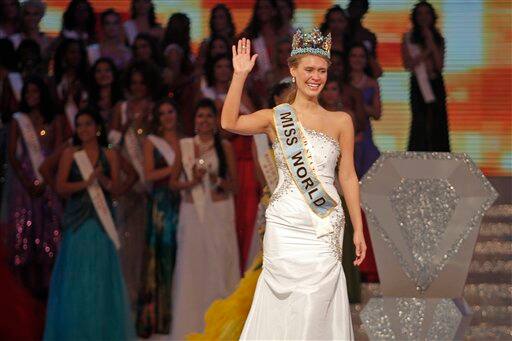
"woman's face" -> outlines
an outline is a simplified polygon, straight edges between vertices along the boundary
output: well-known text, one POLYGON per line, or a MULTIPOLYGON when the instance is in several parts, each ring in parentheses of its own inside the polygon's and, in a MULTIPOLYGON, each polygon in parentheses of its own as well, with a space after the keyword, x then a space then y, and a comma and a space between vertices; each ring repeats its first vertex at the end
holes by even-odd
POLYGON ((432 14, 430 10, 427 6, 423 5, 421 5, 417 8, 416 15, 416 20, 419 26, 422 27, 431 27, 433 23, 433 18, 432 14))
POLYGON ((65 59, 67 66, 74 68, 78 67, 80 65, 81 61, 81 55, 80 46, 76 43, 71 43, 66 50, 65 55, 65 59))
POLYGON ((114 77, 113 72, 110 65, 106 62, 101 62, 96 66, 94 75, 96 83, 97 83, 99 87, 105 87, 109 86, 113 83, 114 79, 114 77))
POLYGON ((352 70, 357 71, 361 71, 365 69, 367 65, 367 61, 366 54, 362 47, 355 47, 351 49, 349 56, 349 62, 352 70))
POLYGON ((0 0, 1 8, 1 9, 3 13, 3 17, 10 20, 16 19, 18 15, 18 10, 17 1, 15 0, 0 0))
POLYGON ((172 105, 168 103, 163 103, 159 108, 158 110, 159 114, 159 123, 161 128, 166 131, 173 130, 175 130, 176 126, 177 113, 175 107, 172 105))
POLYGON ((29 108, 37 108, 40 104, 40 97, 41 95, 40 90, 37 85, 36 85, 32 83, 28 83, 26 92, 25 97, 26 102, 29 108))
POLYGON ((313 55, 304 55, 299 61, 297 67, 289 69, 295 80, 298 91, 302 92, 306 97, 315 97, 320 94, 325 84, 327 77, 327 72, 329 65, 325 59, 321 57, 313 55))
POLYGON ((334 105, 340 102, 341 98, 340 87, 337 81, 331 81, 326 84, 324 89, 323 90, 321 95, 324 102, 328 105, 334 105))
POLYGON ((338 11, 335 11, 329 15, 328 24, 329 30, 334 34, 343 34, 346 30, 348 23, 348 22, 344 15, 338 11))
POLYGON ((277 8, 280 15, 284 22, 293 20, 293 15, 292 8, 291 8, 286 0, 278 0, 277 3, 277 8))
POLYGON ((232 68, 231 62, 229 59, 225 58, 218 61, 217 62, 214 67, 214 78, 216 82, 223 82, 221 83, 227 82, 231 79, 233 71, 232 68))
POLYGON ((210 56, 213 58, 222 54, 226 54, 229 52, 228 47, 225 42, 221 39, 215 39, 211 44, 210 56))
POLYGON ((169 68, 173 69, 176 68, 180 68, 182 64, 184 56, 182 52, 178 49, 177 48, 173 48, 166 52, 165 57, 166 64, 169 68))
POLYGON ((134 7, 136 15, 137 16, 145 16, 149 14, 150 10, 152 5, 151 0, 134 0, 134 7))
POLYGON ((89 8, 85 1, 81 1, 83 2, 78 3, 75 9, 74 15, 74 19, 77 25, 80 26, 84 25, 89 19, 89 8))
POLYGON ((79 139, 82 143, 86 143, 91 141, 97 138, 97 134, 98 128, 93 118, 88 114, 82 114, 77 118, 76 123, 76 133, 79 139))
POLYGON ((288 59, 292 50, 292 48, 291 43, 287 42, 282 42, 277 46, 278 62, 279 66, 283 67, 288 65, 288 59))
POLYGON ((130 92, 133 97, 138 98, 143 98, 147 96, 148 92, 148 91, 143 75, 139 72, 133 72, 130 81, 130 92))
POLYGON ((116 15, 112 14, 107 16, 106 16, 103 21, 103 30, 106 38, 115 39, 120 37, 121 30, 120 17, 116 15))
POLYGON ((136 60, 143 61, 150 61, 152 57, 152 52, 151 47, 149 42, 144 39, 136 39, 133 46, 135 56, 134 56, 136 60))
POLYGON ((195 127, 197 134, 206 133, 213 133, 216 123, 216 118, 213 111, 208 107, 200 107, 197 111, 195 117, 195 127))
POLYGON ((257 19, 261 22, 267 22, 271 20, 272 20, 275 15, 275 10, 270 1, 264 0, 259 0, 257 6, 256 13, 257 19))
POLYGON ((23 11, 23 19, 22 17, 24 27, 29 30, 38 30, 40 21, 41 21, 43 13, 41 11, 37 6, 29 5, 28 4, 23 11))
POLYGON ((228 17, 225 10, 221 9, 218 9, 212 13, 212 21, 214 32, 221 32, 227 29, 228 29, 228 17))

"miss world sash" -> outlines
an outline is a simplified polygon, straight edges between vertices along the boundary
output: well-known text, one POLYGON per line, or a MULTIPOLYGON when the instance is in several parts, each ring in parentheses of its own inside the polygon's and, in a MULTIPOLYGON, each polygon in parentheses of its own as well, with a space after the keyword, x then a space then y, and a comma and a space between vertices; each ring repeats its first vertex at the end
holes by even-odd
MULTIPOLYGON (((293 108, 289 104, 285 103, 274 108, 274 117, 278 138, 287 166, 296 185, 311 209, 319 218, 326 218, 338 203, 328 195, 314 171, 314 167, 309 156, 304 135, 296 114, 293 108)), ((317 235, 322 235, 330 232, 328 226, 322 226, 325 231, 317 231, 317 235)))

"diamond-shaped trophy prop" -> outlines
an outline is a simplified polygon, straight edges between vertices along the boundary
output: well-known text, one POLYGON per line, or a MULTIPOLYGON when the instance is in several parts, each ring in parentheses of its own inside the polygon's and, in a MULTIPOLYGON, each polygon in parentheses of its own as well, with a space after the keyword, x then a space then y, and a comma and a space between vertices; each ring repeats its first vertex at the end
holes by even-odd
POLYGON ((444 340, 462 339, 471 319, 471 310, 462 296, 481 221, 485 212, 497 198, 497 192, 470 158, 465 154, 410 152, 388 152, 382 154, 363 178, 361 186, 361 196, 377 265, 383 297, 371 299, 361 312, 363 326, 370 339, 444 340))

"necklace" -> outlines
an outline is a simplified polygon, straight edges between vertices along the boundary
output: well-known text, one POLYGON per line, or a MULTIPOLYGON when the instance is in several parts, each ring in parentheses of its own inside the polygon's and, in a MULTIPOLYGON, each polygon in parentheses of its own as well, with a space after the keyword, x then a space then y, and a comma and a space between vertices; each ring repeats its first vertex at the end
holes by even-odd
POLYGON ((199 155, 203 155, 211 149, 213 148, 214 143, 214 139, 209 140, 205 142, 204 142, 200 139, 198 135, 197 135, 195 136, 194 137, 194 141, 195 143, 198 147, 199 151, 199 155))

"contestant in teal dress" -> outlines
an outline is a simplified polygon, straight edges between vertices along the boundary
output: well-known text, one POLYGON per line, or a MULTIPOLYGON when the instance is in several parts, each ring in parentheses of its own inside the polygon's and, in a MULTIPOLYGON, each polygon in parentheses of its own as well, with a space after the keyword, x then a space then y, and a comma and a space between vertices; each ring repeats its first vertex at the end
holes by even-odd
POLYGON ((84 109, 75 117, 76 131, 74 146, 66 149, 60 160, 56 185, 58 193, 68 198, 63 218, 63 238, 50 283, 50 294, 48 304, 44 340, 127 340, 134 339, 134 330, 124 281, 112 233, 107 234, 88 192, 88 187, 98 182, 105 197, 108 208, 105 212, 111 212, 111 201, 108 192, 116 188, 119 170, 118 159, 114 151, 105 149, 106 143, 106 135, 100 115, 92 109, 84 109), (78 150, 84 150, 95 171, 85 180, 74 157, 78 150))

